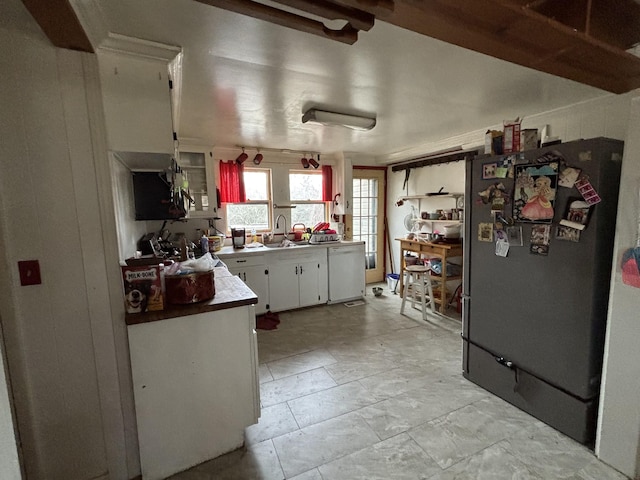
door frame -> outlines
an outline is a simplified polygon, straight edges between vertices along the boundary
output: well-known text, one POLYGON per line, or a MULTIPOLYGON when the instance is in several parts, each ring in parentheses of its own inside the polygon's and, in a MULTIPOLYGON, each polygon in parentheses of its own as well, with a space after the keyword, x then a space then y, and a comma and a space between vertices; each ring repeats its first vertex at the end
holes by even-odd
MULTIPOLYGON (((389 250, 391 246, 387 244, 387 222, 385 221, 387 217, 387 174, 388 168, 383 166, 354 165, 352 168, 352 176, 351 183, 356 176, 354 174, 356 170, 375 171, 383 171, 383 185, 381 198, 379 198, 379 205, 382 205, 382 229, 381 227, 378 241, 378 245, 382 244, 382 261, 380 264, 382 268, 383 276, 381 281, 385 281, 385 276, 387 269, 387 258, 389 250)), ((351 215, 350 221, 353 224, 353 215, 351 215)))

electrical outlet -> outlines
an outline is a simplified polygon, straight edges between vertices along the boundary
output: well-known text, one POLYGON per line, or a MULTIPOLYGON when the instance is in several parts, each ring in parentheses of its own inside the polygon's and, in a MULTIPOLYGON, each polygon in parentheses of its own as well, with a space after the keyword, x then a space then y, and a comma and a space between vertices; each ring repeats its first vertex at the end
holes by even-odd
POLYGON ((38 260, 29 260, 27 261, 18 261, 18 265, 20 277, 21 286, 36 285, 41 284, 41 277, 39 264, 38 260))

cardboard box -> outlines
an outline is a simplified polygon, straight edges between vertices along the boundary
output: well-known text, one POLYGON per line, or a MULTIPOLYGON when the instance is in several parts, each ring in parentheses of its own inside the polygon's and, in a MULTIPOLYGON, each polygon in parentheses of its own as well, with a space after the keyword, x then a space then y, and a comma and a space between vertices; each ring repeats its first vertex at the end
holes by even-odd
POLYGON ((148 265, 144 266, 122 266, 122 270, 124 291, 125 313, 143 313, 149 311, 156 311, 164 309, 164 299, 162 290, 161 275, 161 271, 162 267, 158 265, 148 265))
POLYGON ((517 118, 512 121, 504 121, 503 154, 518 152, 520 151, 520 140, 521 120, 517 118))
POLYGON ((538 148, 538 129, 521 129, 521 141, 520 145, 521 151, 530 150, 538 148))
POLYGON ((502 154, 502 144, 503 132, 494 130, 488 130, 485 135, 485 146, 484 153, 492 155, 498 155, 502 154))

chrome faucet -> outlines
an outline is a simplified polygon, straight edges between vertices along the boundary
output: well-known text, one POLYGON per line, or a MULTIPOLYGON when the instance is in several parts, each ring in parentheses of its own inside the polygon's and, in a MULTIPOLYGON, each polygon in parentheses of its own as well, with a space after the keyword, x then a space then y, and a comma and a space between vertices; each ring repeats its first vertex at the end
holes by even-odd
POLYGON ((283 214, 279 214, 276 218, 275 223, 275 228, 278 229, 279 227, 279 220, 282 216, 283 224, 283 232, 284 238, 288 240, 287 232, 286 227, 286 218, 283 214))

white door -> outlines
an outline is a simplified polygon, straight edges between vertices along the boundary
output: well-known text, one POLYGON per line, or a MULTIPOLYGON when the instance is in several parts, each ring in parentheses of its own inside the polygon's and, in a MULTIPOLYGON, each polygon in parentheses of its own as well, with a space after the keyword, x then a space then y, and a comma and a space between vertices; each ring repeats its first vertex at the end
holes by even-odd
POLYGON ((365 242, 366 283, 384 282, 384 265, 385 243, 384 214, 386 170, 376 169, 354 168, 353 173, 353 211, 351 228, 353 240, 361 240, 365 242))
POLYGON ((265 265, 261 265, 257 266, 249 266, 245 268, 242 279, 258 297, 258 302, 255 307, 256 313, 261 314, 267 312, 267 304, 269 300, 268 279, 266 272, 267 269, 265 265))

